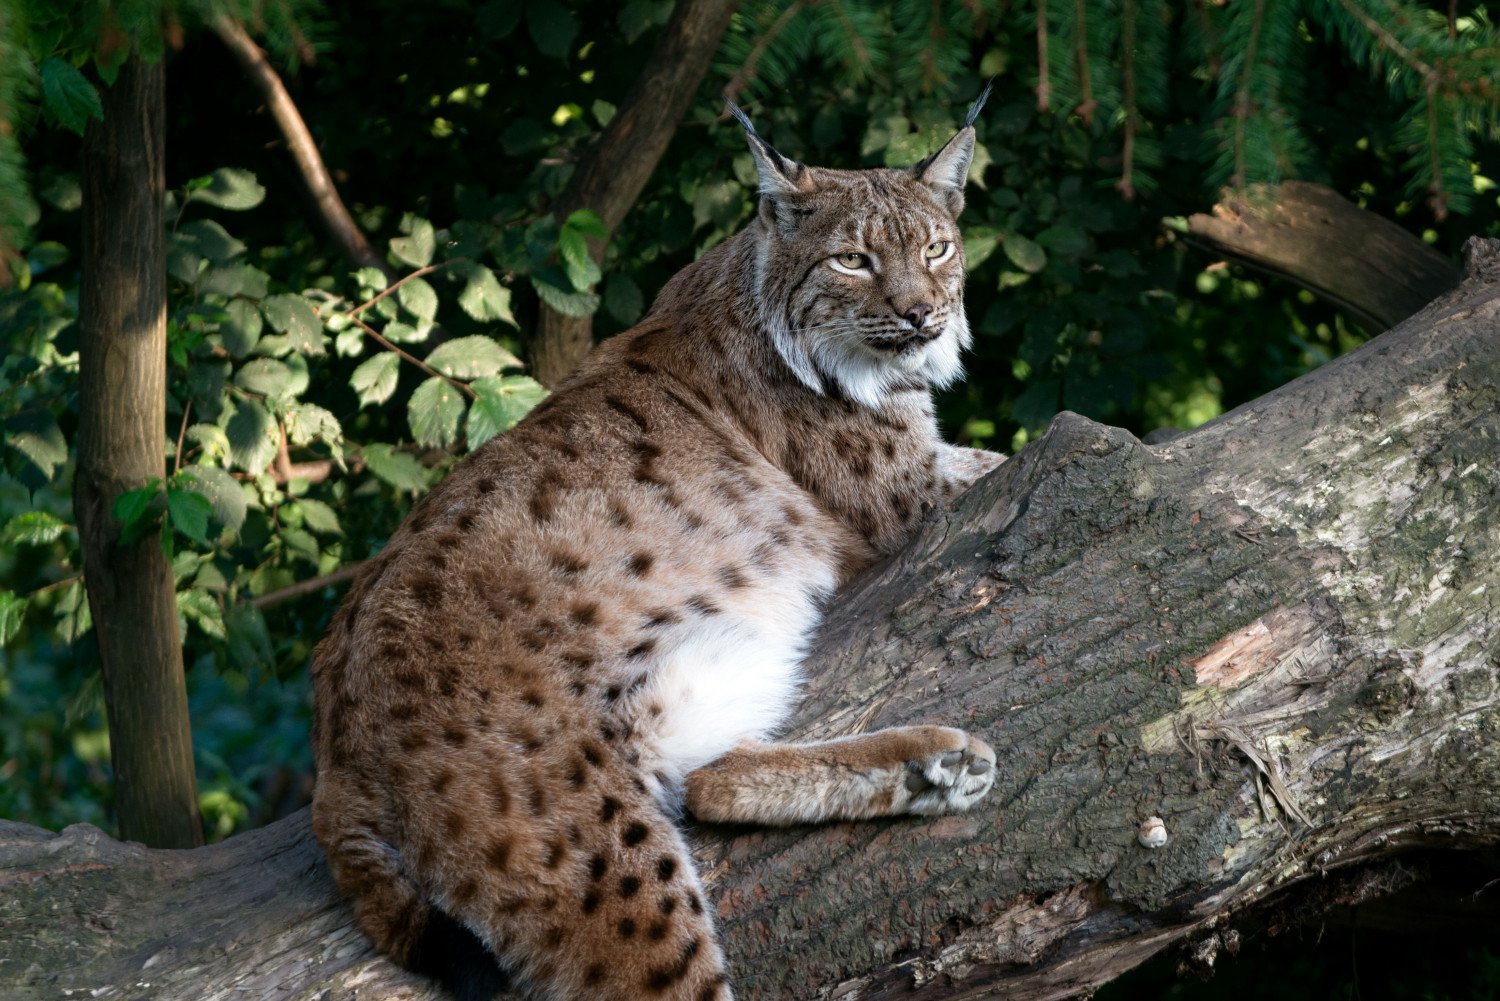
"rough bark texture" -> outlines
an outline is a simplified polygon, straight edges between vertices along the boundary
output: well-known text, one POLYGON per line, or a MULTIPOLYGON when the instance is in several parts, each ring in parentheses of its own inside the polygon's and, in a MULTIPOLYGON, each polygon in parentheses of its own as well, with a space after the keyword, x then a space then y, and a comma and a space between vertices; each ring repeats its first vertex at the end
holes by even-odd
MULTIPOLYGON (((794 735, 835 735, 908 721, 960 722, 1002 751, 995 791, 970 815, 779 830, 697 828, 693 834, 742 998, 1056 998, 1089 989, 1188 935, 1209 935, 1292 886, 1415 847, 1465 848, 1500 843, 1500 277, 1500 244, 1474 244, 1466 284, 1395 330, 1279 391, 1157 449, 1071 414, 927 525, 915 543, 840 595, 809 661, 813 678, 794 735), (1137 841, 1142 821, 1162 817, 1170 840, 1153 850, 1137 841)), ((433 989, 372 956, 336 899, 303 815, 209 848, 173 854, 118 843, 83 825, 59 834, 0 824, 0 980, 18 1000, 87 988, 103 998, 437 998, 433 989)))
MULTIPOLYGON (((575 210, 586 208, 596 211, 609 231, 615 230, 633 205, 666 150, 706 71, 739 0, 679 0, 654 52, 608 126, 585 155, 558 203, 557 217, 562 220, 575 210)), ((580 363, 592 345, 592 317, 568 317, 542 303, 532 346, 532 361, 535 377, 547 386, 555 385, 580 363)), ((604 241, 590 240, 590 249, 597 262, 602 259, 604 241)))
POLYGON ((1447 258, 1392 222, 1358 207, 1330 188, 1294 180, 1273 188, 1254 186, 1246 193, 1232 195, 1214 207, 1212 214, 1195 214, 1188 218, 1188 238, 1249 265, 1289 279, 1353 313, 1368 329, 1378 332, 1390 328, 1458 283, 1460 275, 1447 258))
POLYGON ((119 494, 165 475, 166 319, 164 235, 161 216, 164 191, 164 68, 132 57, 103 96, 104 119, 88 125, 83 146, 83 227, 80 314, 80 405, 74 497, 88 594, 102 661, 115 781, 115 807, 125 837, 160 847, 188 847, 202 843, 173 578, 155 531, 131 544, 121 544, 113 506, 119 494))

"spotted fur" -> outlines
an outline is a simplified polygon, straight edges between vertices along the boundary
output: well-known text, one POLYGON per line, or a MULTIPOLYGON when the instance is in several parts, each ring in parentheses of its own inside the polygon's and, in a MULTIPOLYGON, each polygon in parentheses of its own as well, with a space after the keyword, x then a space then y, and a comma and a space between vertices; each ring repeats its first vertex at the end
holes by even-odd
POLYGON ((748 228, 672 278, 640 325, 606 343, 518 428, 477 450, 424 499, 356 583, 315 654, 316 834, 363 930, 396 961, 446 974, 423 945, 435 932, 465 928, 537 998, 722 999, 732 996, 704 894, 675 821, 684 807, 701 819, 775 824, 966 809, 990 788, 993 753, 978 739, 946 726, 917 726, 808 745, 766 743, 793 707, 806 642, 823 604, 843 580, 908 539, 919 520, 1002 459, 941 442, 928 389, 955 379, 969 332, 962 305, 963 250, 956 223, 974 139, 971 124, 917 169, 847 172, 805 167, 777 153, 745 123, 761 175, 761 212, 748 228))

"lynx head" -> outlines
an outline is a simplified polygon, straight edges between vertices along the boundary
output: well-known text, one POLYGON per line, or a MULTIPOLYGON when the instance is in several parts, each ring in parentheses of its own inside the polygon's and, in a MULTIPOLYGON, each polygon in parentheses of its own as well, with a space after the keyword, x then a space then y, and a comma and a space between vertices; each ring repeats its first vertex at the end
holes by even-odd
POLYGON ((782 358, 801 381, 818 393, 840 393, 873 408, 892 386, 917 378, 933 386, 945 386, 961 375, 960 351, 970 345, 971 336, 962 301, 965 261, 957 220, 964 203, 964 188, 975 142, 973 123, 988 94, 988 88, 973 104, 961 130, 938 151, 910 169, 835 170, 810 167, 783 156, 761 138, 740 108, 729 106, 744 127, 760 178, 756 299, 759 318, 782 358))

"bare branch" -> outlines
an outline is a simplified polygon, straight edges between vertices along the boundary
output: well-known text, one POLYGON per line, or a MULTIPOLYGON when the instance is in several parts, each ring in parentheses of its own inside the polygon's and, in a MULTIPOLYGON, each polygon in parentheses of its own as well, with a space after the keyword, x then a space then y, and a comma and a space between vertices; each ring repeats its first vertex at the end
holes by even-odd
POLYGON ((390 281, 396 278, 395 272, 374 249, 348 212, 325 165, 310 131, 281 79, 260 48, 238 22, 228 17, 221 17, 211 22, 214 30, 260 91, 283 136, 318 215, 329 235, 356 265, 379 269, 390 281))

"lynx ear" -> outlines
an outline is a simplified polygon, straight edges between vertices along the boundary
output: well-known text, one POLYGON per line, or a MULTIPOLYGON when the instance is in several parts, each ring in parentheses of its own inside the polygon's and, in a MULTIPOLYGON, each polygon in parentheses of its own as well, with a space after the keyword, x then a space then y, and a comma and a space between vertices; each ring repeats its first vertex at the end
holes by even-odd
POLYGON ((992 91, 989 84, 971 105, 961 129, 941 149, 910 169, 916 179, 928 185, 956 219, 964 207, 964 190, 975 145, 974 122, 992 91))
POLYGON ((758 170, 761 215, 770 224, 781 230, 795 227, 796 213, 792 211, 789 201, 792 197, 813 190, 807 167, 782 155, 761 137, 744 111, 731 101, 726 99, 727 108, 745 130, 748 145, 758 170))

